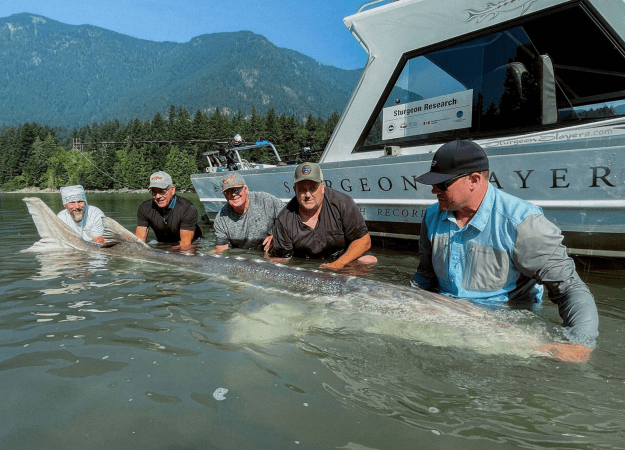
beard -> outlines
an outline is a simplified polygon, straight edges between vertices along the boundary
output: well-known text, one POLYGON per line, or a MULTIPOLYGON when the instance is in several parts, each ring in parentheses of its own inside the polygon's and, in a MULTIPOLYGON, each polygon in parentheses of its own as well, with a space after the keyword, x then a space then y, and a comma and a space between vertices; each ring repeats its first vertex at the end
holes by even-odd
POLYGON ((70 215, 72 218, 76 223, 80 223, 84 218, 84 216, 85 210, 81 208, 82 209, 77 209, 69 211, 70 215))

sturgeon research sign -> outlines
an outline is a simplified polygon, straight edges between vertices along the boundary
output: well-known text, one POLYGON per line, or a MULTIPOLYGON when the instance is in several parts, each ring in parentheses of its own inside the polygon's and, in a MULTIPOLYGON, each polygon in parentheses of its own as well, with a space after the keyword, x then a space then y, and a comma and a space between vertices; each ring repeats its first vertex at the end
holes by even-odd
POLYGON ((383 109, 383 132, 382 139, 385 140, 435 132, 471 127, 473 90, 466 91, 392 106, 383 109))

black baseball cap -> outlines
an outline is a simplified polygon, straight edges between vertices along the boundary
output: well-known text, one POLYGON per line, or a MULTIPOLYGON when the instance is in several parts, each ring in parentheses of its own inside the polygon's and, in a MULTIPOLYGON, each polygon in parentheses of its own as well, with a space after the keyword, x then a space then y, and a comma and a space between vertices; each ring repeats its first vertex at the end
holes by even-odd
POLYGON ((477 144, 470 140, 457 140, 445 144, 438 149, 433 158, 430 171, 416 178, 416 181, 422 184, 431 185, 442 183, 458 176, 477 172, 481 172, 489 169, 489 161, 487 156, 483 149, 477 144))

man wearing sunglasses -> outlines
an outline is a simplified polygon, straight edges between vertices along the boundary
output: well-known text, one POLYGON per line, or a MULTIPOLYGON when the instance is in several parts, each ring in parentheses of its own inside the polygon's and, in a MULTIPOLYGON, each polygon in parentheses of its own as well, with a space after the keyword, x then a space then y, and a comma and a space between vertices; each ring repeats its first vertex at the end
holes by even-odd
POLYGON ((272 240, 271 231, 275 220, 284 205, 281 200, 270 194, 263 192, 249 192, 248 188, 242 175, 237 171, 226 173, 221 181, 222 193, 228 202, 217 215, 214 221, 214 227, 216 238, 215 251, 219 253, 227 250, 231 247, 254 249, 261 249, 267 252, 271 247, 272 240))
POLYGON ((547 288, 549 298, 558 305, 566 336, 581 345, 550 345, 540 349, 563 359, 587 360, 598 333, 598 314, 593 297, 576 272, 574 263, 567 253, 560 230, 544 216, 539 207, 497 189, 489 183, 489 160, 483 149, 471 140, 458 140, 442 145, 434 155, 430 171, 417 178, 417 182, 431 186, 439 202, 427 208, 421 227, 419 246, 420 264, 411 281, 412 286, 459 298, 466 298, 482 304, 496 305, 510 302, 525 304, 536 304, 542 301, 543 287, 547 288))
POLYGON ((144 202, 139 206, 137 213, 138 222, 135 235, 145 242, 148 236, 149 228, 153 230, 159 243, 173 243, 180 242, 179 246, 172 247, 172 249, 188 249, 195 240, 202 237, 202 232, 198 224, 198 213, 196 207, 188 200, 177 195, 171 176, 165 172, 159 171, 151 175, 149 188, 153 198, 144 202))

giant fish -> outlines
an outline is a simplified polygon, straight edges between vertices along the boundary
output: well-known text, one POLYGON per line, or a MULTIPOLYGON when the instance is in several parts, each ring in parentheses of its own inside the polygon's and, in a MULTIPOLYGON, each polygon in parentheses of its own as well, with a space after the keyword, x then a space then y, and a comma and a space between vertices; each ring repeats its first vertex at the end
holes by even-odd
POLYGON ((305 328, 359 326, 361 331, 394 335, 435 345, 466 347, 485 353, 509 353, 524 357, 546 353, 535 349, 553 339, 542 325, 528 328, 517 324, 504 314, 489 311, 466 300, 453 298, 407 286, 402 286, 366 278, 316 270, 310 270, 264 261, 208 254, 188 254, 161 250, 150 247, 110 217, 103 218, 106 242, 102 245, 84 240, 54 214, 40 198, 24 198, 41 239, 26 251, 66 248, 172 266, 179 270, 191 271, 264 288, 271 288, 307 296, 314 302, 321 302, 320 314, 306 315, 296 303, 268 305, 262 310, 235 318, 232 324, 234 338, 252 340, 260 335, 271 336, 301 331, 305 328), (256 336, 248 335, 257 324, 262 328, 256 336))
POLYGON ((297 288, 298 293, 305 293, 340 296, 353 293, 365 294, 373 299, 384 291, 384 298, 410 302, 411 307, 423 309, 424 314, 483 317, 485 311, 465 300, 451 299, 445 296, 404 286, 400 286, 355 276, 348 276, 324 271, 310 270, 259 260, 248 260, 243 258, 206 254, 188 254, 155 249, 146 244, 112 218, 105 216, 104 221, 106 243, 102 245, 84 240, 62 221, 56 215, 42 200, 36 197, 24 198, 41 239, 29 249, 34 251, 45 248, 70 248, 156 263, 168 264, 191 271, 216 275, 226 276, 231 279, 236 276, 237 281, 290 289, 297 288))

